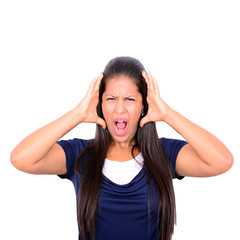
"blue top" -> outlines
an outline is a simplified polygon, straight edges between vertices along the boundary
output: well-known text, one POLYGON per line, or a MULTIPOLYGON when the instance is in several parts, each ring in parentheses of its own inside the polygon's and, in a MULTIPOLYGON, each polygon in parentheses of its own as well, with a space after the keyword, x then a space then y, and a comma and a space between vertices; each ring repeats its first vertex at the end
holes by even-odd
MULTIPOLYGON (((151 181, 151 195, 150 218, 148 214, 148 181, 143 168, 130 183, 123 185, 119 185, 111 181, 107 177, 103 176, 103 183, 100 190, 96 218, 96 236, 97 240, 147 240, 145 239, 157 240, 157 219, 158 199, 155 184, 151 181)), ((76 196, 78 196, 81 178, 75 170, 75 162, 77 157, 84 148, 90 144, 90 140, 73 139, 71 140, 62 140, 57 143, 64 149, 66 156, 67 173, 58 177, 70 179, 71 180, 75 189, 76 196)), ((165 151, 168 156, 173 178, 183 179, 183 177, 178 176, 175 171, 176 159, 179 151, 187 142, 180 140, 161 138, 161 142, 165 151)), ((79 240, 82 238, 79 234, 79 240)))

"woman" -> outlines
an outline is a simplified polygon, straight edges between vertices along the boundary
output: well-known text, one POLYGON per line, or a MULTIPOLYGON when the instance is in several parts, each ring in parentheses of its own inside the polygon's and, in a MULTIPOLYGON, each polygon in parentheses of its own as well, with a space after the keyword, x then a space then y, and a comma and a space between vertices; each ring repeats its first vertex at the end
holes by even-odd
POLYGON ((56 174, 63 178, 68 178, 73 182, 77 196, 78 208, 79 239, 153 239, 170 240, 173 232, 175 217, 175 201, 172 178, 182 178, 182 176, 208 177, 226 172, 233 165, 233 157, 229 150, 213 135, 190 121, 171 108, 162 100, 157 83, 150 73, 146 73, 142 64, 136 59, 129 57, 117 57, 108 63, 103 73, 93 80, 85 96, 78 106, 53 122, 41 128, 24 139, 12 152, 11 161, 17 169, 34 174, 56 174), (65 141, 58 140, 79 124, 84 122, 97 123, 96 135, 93 140, 76 139, 65 141), (164 121, 182 136, 186 141, 162 138, 158 139, 155 122, 164 121))

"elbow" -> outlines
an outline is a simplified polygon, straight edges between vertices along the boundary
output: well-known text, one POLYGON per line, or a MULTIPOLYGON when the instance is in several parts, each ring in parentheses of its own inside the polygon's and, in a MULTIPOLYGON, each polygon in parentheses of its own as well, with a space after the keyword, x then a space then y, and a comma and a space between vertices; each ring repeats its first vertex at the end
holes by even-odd
POLYGON ((230 170, 233 165, 234 161, 234 158, 232 154, 230 152, 229 155, 226 159, 225 157, 226 167, 226 171, 230 170))
POLYGON ((219 155, 217 158, 216 156, 212 159, 214 159, 213 164, 209 164, 207 173, 208 172, 206 176, 210 177, 213 176, 221 175, 221 174, 225 173, 230 170, 233 165, 234 161, 234 159, 233 155, 229 152, 228 153, 223 155, 219 155))
POLYGON ((221 166, 220 171, 219 175, 220 174, 222 174, 230 170, 233 165, 234 161, 234 157, 233 156, 230 152, 226 155, 228 156, 223 156, 220 162, 222 163, 218 165, 220 165, 221 166))
POLYGON ((26 167, 26 159, 22 158, 24 157, 19 156, 19 154, 15 153, 15 151, 13 150, 10 155, 10 161, 13 166, 18 170, 24 172, 28 172, 28 169, 26 167))
POLYGON ((15 168, 22 171, 21 168, 21 166, 20 162, 21 162, 19 158, 15 152, 13 151, 15 150, 13 150, 10 155, 10 161, 15 168))
POLYGON ((39 167, 38 163, 40 162, 38 161, 39 162, 32 161, 34 160, 25 155, 21 153, 18 153, 13 150, 10 155, 10 161, 15 168, 20 171, 31 174, 36 174, 39 167))

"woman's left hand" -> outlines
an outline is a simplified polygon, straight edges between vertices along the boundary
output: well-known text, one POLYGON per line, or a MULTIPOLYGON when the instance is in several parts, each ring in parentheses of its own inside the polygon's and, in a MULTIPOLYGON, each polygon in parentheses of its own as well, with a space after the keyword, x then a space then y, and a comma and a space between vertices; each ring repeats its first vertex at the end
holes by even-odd
POLYGON ((140 127, 143 127, 146 123, 150 122, 165 121, 166 118, 168 113, 169 107, 162 99, 160 95, 160 93, 156 79, 152 77, 151 73, 150 72, 146 73, 147 72, 143 71, 142 74, 147 84, 148 89, 147 96, 148 107, 148 111, 145 117, 144 116, 140 122, 140 127))

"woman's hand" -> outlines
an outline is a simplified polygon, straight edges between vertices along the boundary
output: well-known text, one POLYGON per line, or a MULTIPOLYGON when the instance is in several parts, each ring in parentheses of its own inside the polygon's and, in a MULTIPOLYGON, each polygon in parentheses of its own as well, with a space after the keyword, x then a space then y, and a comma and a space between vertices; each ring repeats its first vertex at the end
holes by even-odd
POLYGON ((96 109, 99 101, 99 87, 104 74, 100 73, 98 77, 93 79, 93 81, 91 83, 86 95, 78 105, 75 109, 78 113, 81 119, 81 122, 96 123, 100 125, 105 129, 106 128, 106 124, 104 120, 98 116, 97 111, 96 109))
POLYGON ((98 116, 96 109, 98 102, 99 87, 103 74, 101 73, 98 77, 93 80, 88 90, 86 95, 78 105, 72 110, 68 112, 61 117, 37 130, 28 136, 19 143, 11 153, 11 162, 16 168, 22 171, 34 174, 55 174, 59 175, 66 174, 67 170, 66 163, 66 157, 64 152, 60 145, 56 143, 59 139, 78 125, 83 122, 90 122, 99 124, 104 128, 106 128, 106 122, 98 116))
POLYGON ((143 72, 142 74, 147 84, 148 90, 147 100, 149 107, 147 114, 140 122, 140 127, 149 122, 164 121, 184 138, 188 143, 180 151, 177 157, 176 164, 176 171, 179 176, 206 177, 213 176, 223 173, 229 169, 233 163, 233 157, 231 153, 222 142, 209 132, 200 127, 169 107, 161 98, 157 82, 150 73, 143 72))
POLYGON ((168 113, 169 107, 162 99, 160 96, 160 93, 156 79, 152 77, 151 73, 150 72, 146 73, 147 72, 143 71, 142 74, 147 84, 148 89, 147 98, 148 106, 148 111, 145 117, 144 116, 140 122, 140 127, 143 127, 146 123, 150 122, 163 121, 166 119, 168 113))

